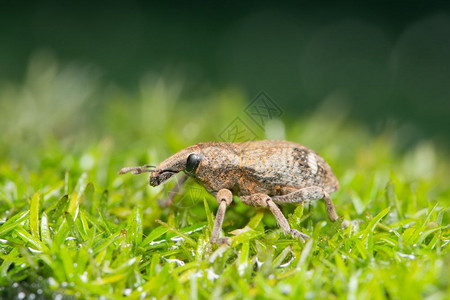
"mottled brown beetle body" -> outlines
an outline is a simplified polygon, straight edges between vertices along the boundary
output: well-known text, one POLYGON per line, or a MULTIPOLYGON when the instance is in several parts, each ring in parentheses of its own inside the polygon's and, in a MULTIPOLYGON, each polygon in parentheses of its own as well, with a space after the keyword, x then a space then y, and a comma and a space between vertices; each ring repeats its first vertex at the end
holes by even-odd
POLYGON ((308 238, 305 234, 291 229, 287 221, 275 203, 299 203, 310 200, 324 199, 330 219, 334 221, 338 218, 329 194, 339 189, 338 181, 326 161, 311 149, 296 143, 287 141, 264 140, 239 143, 209 142, 201 143, 185 148, 162 162, 153 169, 149 169, 148 166, 122 169, 120 174, 132 171, 135 175, 144 172, 152 172, 149 185, 156 186, 163 183, 176 173, 183 171, 189 176, 205 187, 208 192, 216 196, 219 203, 219 207, 213 232, 211 238, 211 242, 227 242, 218 238, 226 208, 232 201, 232 194, 239 196, 244 203, 254 206, 269 207, 284 231, 302 239, 308 238))
POLYGON ((237 143, 223 143, 215 142, 203 143, 187 148, 191 151, 201 153, 203 158, 194 176, 209 192, 214 193, 223 188, 232 190, 234 194, 241 196, 250 195, 256 193, 263 193, 270 196, 285 195, 299 189, 311 186, 319 186, 329 193, 336 191, 339 187, 338 182, 330 167, 324 159, 311 150, 301 145, 291 142, 266 140, 260 141, 237 143))

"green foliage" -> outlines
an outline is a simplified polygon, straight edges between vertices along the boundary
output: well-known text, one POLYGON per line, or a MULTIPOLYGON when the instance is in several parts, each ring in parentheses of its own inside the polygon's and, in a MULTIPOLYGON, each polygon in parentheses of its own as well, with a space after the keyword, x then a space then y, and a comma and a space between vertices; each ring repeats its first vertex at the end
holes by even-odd
POLYGON ((359 124, 354 124, 328 106, 301 120, 284 120, 284 130, 277 136, 309 145, 328 159, 340 180, 341 189, 332 195, 339 215, 352 223, 347 229, 328 221, 322 202, 303 207, 283 206, 292 227, 300 229, 312 237, 306 244, 283 234, 269 214, 243 205, 237 197, 226 213, 223 233, 232 238, 230 246, 209 244, 217 202, 207 193, 193 193, 199 187, 189 180, 169 208, 159 208, 157 199, 164 199, 176 180, 157 188, 148 187, 146 177, 118 176, 117 171, 123 166, 156 163, 181 148, 200 141, 211 140, 246 107, 245 97, 233 89, 211 94, 208 103, 180 101, 179 87, 159 78, 143 80, 141 94, 133 95, 114 89, 82 84, 83 72, 59 69, 51 64, 50 69, 32 73, 25 86, 3 89, 0 128, 5 138, 0 143, 0 298, 29 297, 32 293, 36 299, 57 296, 93 299, 102 296, 106 299, 132 298, 185 299, 251 298, 268 299, 446 299, 449 295, 449 251, 450 157, 433 142, 422 141, 401 151, 396 145, 399 131, 393 130, 372 134, 359 124), (82 102, 70 104, 70 114, 58 96, 58 83, 73 87, 69 99, 82 102), (87 95, 95 95, 105 100, 84 108, 87 95), (34 119, 13 124, 14 114, 19 112, 34 119), (51 117, 58 114, 58 107, 63 107, 64 119, 51 117), (63 81, 72 76, 77 84, 73 86, 63 81), (33 124, 44 123, 36 127, 37 136, 33 136, 33 124), (31 108, 21 97, 25 97, 35 105, 31 108), (42 107, 40 98, 51 102, 42 107))

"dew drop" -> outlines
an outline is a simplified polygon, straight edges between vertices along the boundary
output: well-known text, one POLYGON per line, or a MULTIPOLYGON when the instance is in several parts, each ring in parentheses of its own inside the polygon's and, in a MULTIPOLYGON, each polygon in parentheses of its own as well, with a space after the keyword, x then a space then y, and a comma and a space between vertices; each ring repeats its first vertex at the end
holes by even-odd
POLYGON ((131 294, 132 290, 133 289, 127 288, 123 290, 123 295, 125 296, 129 296, 131 294))

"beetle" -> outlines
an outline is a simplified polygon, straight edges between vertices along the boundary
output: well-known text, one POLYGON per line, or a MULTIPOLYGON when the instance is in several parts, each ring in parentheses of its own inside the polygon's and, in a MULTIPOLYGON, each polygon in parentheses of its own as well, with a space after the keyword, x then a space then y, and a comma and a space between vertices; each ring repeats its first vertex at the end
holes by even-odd
POLYGON ((338 219, 333 202, 329 194, 339 189, 339 183, 331 168, 323 158, 311 149, 293 142, 280 140, 262 140, 236 143, 220 142, 207 142, 199 143, 181 150, 156 166, 127 167, 120 170, 119 174, 127 173, 138 174, 150 171, 149 184, 154 187, 162 184, 179 172, 183 172, 188 176, 193 178, 211 194, 215 196, 219 204, 211 237, 211 243, 227 243, 227 238, 219 238, 226 210, 233 200, 233 195, 239 196, 242 202, 248 205, 256 207, 268 207, 284 232, 303 241, 310 237, 296 229, 292 229, 277 204, 294 203, 323 199, 329 219, 334 222, 338 219))

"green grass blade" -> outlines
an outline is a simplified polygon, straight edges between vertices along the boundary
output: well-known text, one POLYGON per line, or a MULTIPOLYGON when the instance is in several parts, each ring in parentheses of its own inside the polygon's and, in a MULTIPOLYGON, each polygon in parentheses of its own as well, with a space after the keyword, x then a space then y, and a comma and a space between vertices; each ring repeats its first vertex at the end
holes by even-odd
POLYGON ((39 227, 39 215, 40 197, 40 193, 38 190, 33 196, 31 200, 30 211, 30 228, 31 234, 35 237, 39 239, 40 238, 39 227))
POLYGON ((158 226, 150 232, 150 234, 142 241, 141 246, 144 247, 166 233, 169 229, 166 227, 162 226, 158 226))
POLYGON ((15 215, 8 220, 1 226, 0 227, 0 237, 2 237, 17 226, 21 225, 27 218, 29 216, 30 212, 28 209, 27 211, 21 212, 15 215))
POLYGON ((52 240, 50 232, 48 225, 48 218, 46 213, 44 212, 42 215, 41 219, 40 228, 41 236, 41 240, 46 244, 50 246, 51 246, 52 242, 52 240))
POLYGON ((381 220, 384 217, 389 213, 390 209, 390 207, 387 207, 375 216, 369 223, 366 229, 368 233, 369 232, 373 232, 378 224, 381 220))

